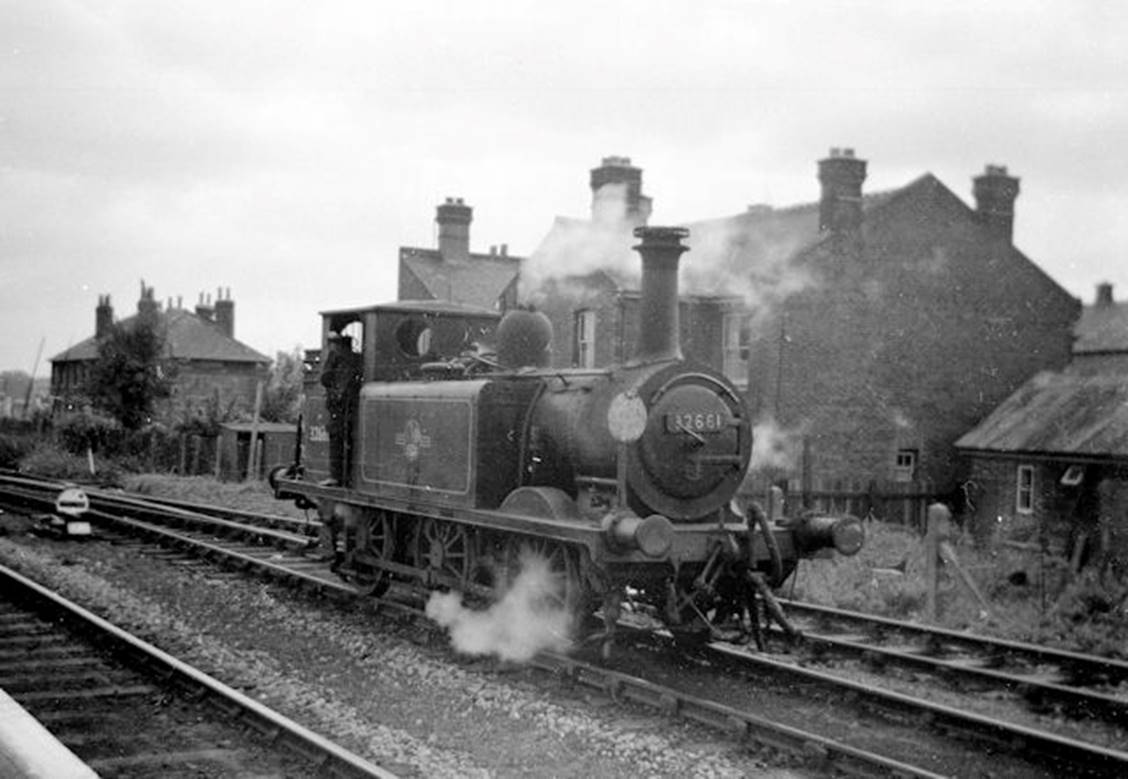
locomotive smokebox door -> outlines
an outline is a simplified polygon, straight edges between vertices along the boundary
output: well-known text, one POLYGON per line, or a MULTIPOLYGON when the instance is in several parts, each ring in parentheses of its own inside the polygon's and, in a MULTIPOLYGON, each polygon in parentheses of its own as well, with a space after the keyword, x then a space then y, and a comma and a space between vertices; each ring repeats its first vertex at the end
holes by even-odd
POLYGON ((628 444, 637 441, 645 432, 647 421, 647 410, 644 403, 634 391, 627 391, 616 396, 609 405, 608 414, 608 426, 612 435, 619 444, 628 444))

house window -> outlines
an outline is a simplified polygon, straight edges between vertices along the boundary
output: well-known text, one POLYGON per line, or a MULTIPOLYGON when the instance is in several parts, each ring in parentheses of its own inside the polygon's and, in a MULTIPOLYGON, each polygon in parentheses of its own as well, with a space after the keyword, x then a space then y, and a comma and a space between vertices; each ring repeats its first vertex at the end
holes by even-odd
POLYGON ((1034 467, 1030 465, 1019 465, 1017 469, 1016 486, 1016 511, 1021 514, 1029 514, 1033 512, 1034 492, 1034 467))
POLYGON ((1061 478, 1060 483, 1065 486, 1077 486, 1082 483, 1084 476, 1084 470, 1083 466, 1077 465, 1070 465, 1061 478))
POLYGON ((918 460, 918 451, 915 449, 899 449, 896 454, 894 473, 894 480, 898 482, 910 482, 914 479, 915 471, 918 460))
POLYGON ((577 366, 583 368, 595 368, 595 342, 596 312, 591 310, 577 311, 575 317, 575 328, 576 362, 577 366))
POLYGON ((748 381, 748 354, 749 332, 746 316, 738 312, 730 312, 724 314, 722 321, 722 370, 726 377, 744 387, 748 381))

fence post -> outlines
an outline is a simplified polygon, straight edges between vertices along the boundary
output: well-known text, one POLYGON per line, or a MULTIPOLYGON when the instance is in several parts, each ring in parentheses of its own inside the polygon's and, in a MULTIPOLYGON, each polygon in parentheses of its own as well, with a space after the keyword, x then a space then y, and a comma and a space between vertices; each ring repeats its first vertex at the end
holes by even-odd
POLYGON ((217 434, 216 437, 214 474, 217 481, 221 478, 221 457, 222 451, 221 446, 222 438, 222 434, 217 434))
POLYGON ((251 431, 251 439, 248 454, 247 475, 246 480, 257 479, 258 463, 258 435, 263 389, 263 384, 260 380, 256 385, 256 390, 251 431))
POLYGON ((926 573, 927 592, 926 597, 926 618, 931 622, 935 622, 937 617, 937 599, 940 553, 940 544, 947 539, 950 529, 950 512, 947 507, 939 503, 934 503, 927 508, 927 528, 925 537, 926 573))

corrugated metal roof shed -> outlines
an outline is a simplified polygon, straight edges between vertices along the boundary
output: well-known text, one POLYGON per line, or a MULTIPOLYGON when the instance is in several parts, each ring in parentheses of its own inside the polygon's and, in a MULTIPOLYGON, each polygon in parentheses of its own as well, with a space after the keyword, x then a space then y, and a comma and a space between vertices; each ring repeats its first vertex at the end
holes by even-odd
POLYGON ((998 453, 1034 453, 1083 457, 1128 458, 1128 374, 1085 375, 1072 369, 1061 372, 1042 372, 1026 383, 999 406, 979 425, 956 442, 958 449, 998 453))

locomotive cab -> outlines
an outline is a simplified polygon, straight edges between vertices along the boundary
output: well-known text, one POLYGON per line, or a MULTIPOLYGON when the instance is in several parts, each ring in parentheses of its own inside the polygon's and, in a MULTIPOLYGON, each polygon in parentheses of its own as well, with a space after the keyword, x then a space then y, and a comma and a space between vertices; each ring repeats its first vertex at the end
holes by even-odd
MULTIPOLYGON (((321 350, 308 350, 305 355, 304 394, 298 458, 307 481, 320 482, 329 478, 329 421, 321 378, 331 334, 347 335, 362 367, 363 383, 421 380, 426 376, 426 366, 437 361, 453 359, 466 352, 479 350, 481 345, 491 343, 501 315, 496 311, 442 301, 403 301, 368 307, 322 311, 321 350)), ((344 423, 348 434, 346 484, 357 484, 360 413, 353 413, 344 423)))

